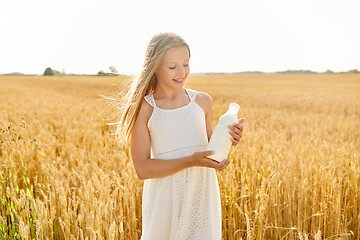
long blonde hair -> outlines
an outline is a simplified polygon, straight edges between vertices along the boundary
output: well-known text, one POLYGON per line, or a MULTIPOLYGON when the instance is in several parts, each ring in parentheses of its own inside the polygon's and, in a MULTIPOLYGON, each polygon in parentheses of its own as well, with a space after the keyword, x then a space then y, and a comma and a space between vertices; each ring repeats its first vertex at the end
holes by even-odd
POLYGON ((146 50, 145 57, 140 73, 132 78, 130 86, 122 91, 123 98, 120 104, 121 116, 120 121, 115 124, 117 124, 116 135, 120 141, 128 143, 129 138, 134 125, 139 114, 144 96, 155 91, 157 80, 155 72, 166 50, 170 48, 184 46, 188 48, 190 58, 190 48, 183 38, 172 32, 162 32, 164 33, 159 33, 153 36, 148 45, 146 50))

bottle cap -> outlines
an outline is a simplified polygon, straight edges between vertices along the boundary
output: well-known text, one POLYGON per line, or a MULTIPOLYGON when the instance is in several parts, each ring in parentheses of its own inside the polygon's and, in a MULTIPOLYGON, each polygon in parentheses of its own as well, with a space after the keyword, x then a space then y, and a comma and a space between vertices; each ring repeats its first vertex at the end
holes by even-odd
POLYGON ((238 113, 237 112, 239 111, 240 107, 240 105, 236 103, 232 102, 229 107, 230 111, 238 113))

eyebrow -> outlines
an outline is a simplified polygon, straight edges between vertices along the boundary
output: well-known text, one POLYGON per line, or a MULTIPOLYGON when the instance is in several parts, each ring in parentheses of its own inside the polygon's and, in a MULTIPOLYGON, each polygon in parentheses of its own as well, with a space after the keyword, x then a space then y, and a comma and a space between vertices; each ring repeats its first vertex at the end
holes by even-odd
MULTIPOLYGON (((175 62, 168 62, 165 64, 173 63, 177 63, 175 62)), ((186 61, 190 59, 191 58, 187 58, 187 59, 184 60, 186 61)))

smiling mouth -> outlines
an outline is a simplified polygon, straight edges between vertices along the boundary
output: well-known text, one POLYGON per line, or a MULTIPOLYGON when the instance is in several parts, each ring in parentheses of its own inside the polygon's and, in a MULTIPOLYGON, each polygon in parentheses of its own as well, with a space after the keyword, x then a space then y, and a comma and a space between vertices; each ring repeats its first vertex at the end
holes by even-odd
POLYGON ((173 79, 174 81, 179 82, 183 82, 185 80, 183 79, 173 79))

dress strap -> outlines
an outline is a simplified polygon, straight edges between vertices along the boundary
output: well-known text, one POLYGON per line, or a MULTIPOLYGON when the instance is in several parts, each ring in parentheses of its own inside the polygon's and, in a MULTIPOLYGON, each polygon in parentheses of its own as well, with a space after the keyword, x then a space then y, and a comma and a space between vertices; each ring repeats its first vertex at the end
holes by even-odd
MULTIPOLYGON (((157 108, 153 95, 153 93, 151 93, 146 95, 145 94, 144 98, 152 107, 157 108)), ((185 88, 185 90, 188 94, 190 98, 191 102, 192 100, 193 102, 196 97, 196 95, 198 92, 196 90, 185 88)))
POLYGON ((187 91, 192 102, 193 100, 194 102, 194 98, 195 99, 198 92, 195 90, 186 88, 185 90, 187 91))
POLYGON ((153 96, 152 92, 151 94, 148 94, 144 96, 144 98, 152 107, 156 108, 156 106, 153 96))

